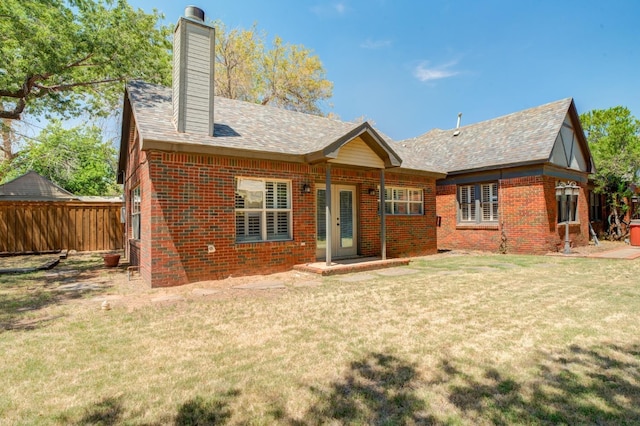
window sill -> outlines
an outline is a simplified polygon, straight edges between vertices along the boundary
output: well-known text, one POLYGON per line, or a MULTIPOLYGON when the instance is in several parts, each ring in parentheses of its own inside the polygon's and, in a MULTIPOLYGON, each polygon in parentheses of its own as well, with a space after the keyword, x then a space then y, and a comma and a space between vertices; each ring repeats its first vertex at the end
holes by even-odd
POLYGON ((499 223, 469 223, 470 224, 464 223, 456 223, 456 229, 465 230, 499 230, 499 223))
POLYGON ((238 247, 251 247, 254 245, 260 245, 272 243, 290 243, 295 241, 292 239, 278 239, 276 240, 264 240, 242 241, 235 241, 235 245, 238 247))
MULTIPOLYGON (((578 221, 570 221, 568 224, 569 226, 580 225, 580 222, 578 221)), ((567 222, 558 222, 557 225, 561 226, 565 226, 567 225, 567 222)))

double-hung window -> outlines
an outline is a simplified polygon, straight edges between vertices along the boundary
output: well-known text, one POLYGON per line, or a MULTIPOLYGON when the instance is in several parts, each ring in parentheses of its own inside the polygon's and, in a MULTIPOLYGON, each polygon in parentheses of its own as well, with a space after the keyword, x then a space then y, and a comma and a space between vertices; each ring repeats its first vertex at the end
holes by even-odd
POLYGON ((498 185, 496 182, 488 183, 468 185, 460 185, 458 188, 458 222, 462 224, 473 224, 486 223, 493 224, 498 222, 498 185))
POLYGON ((593 191, 589 191, 589 197, 590 219, 592 221, 601 221, 602 219, 601 194, 596 193, 593 191))
POLYGON ((385 187, 385 214, 392 215, 423 215, 423 189, 409 188, 385 187))
POLYGON ((132 235, 133 239, 138 240, 140 239, 141 205, 141 193, 140 186, 138 186, 131 191, 131 213, 132 235))
POLYGON ((291 181, 270 179, 244 178, 238 177, 235 182, 236 187, 235 194, 235 210, 236 242, 242 242, 284 240, 292 239, 291 181))

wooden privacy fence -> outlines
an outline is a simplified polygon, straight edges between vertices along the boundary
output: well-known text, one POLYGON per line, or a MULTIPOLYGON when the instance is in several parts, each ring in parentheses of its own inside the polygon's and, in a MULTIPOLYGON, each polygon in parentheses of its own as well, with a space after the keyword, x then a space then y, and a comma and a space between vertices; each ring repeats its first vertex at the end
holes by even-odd
POLYGON ((62 250, 64 249, 82 251, 116 250, 123 248, 123 225, 120 220, 122 203, 65 201, 46 202, 6 201, 0 203, 0 253, 33 253, 62 250))

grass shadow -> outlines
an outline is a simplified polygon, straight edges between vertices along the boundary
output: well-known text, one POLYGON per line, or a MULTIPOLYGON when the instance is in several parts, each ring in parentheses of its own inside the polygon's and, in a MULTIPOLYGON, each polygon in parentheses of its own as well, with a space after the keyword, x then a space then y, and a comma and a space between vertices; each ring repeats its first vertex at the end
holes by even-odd
POLYGON ((75 424, 80 425, 104 425, 104 426, 120 424, 123 419, 123 413, 124 411, 121 397, 117 398, 110 397, 104 399, 92 406, 86 409, 83 417, 75 424))
POLYGON ((298 425, 335 423, 344 424, 428 424, 433 423, 433 418, 425 414, 426 403, 415 395, 414 390, 418 382, 418 375, 414 366, 394 356, 378 353, 372 353, 362 359, 351 363, 350 368, 342 380, 332 383, 328 391, 312 389, 319 397, 319 402, 308 410, 303 420, 290 420, 289 423, 298 425))
POLYGON ((229 407, 231 399, 238 396, 240 392, 236 390, 232 390, 223 394, 210 399, 198 396, 184 403, 179 408, 175 420, 175 426, 222 425, 227 423, 231 416, 232 412, 229 407))
POLYGON ((494 368, 485 368, 482 375, 467 372, 448 361, 443 361, 440 367, 442 376, 437 382, 446 384, 450 402, 460 410, 465 418, 471 420, 482 419, 498 425, 506 425, 515 423, 532 424, 640 424, 640 345, 626 346, 609 345, 597 348, 586 348, 573 345, 561 354, 546 354, 543 362, 536 366, 538 373, 535 379, 527 382, 519 382, 507 376, 494 368))

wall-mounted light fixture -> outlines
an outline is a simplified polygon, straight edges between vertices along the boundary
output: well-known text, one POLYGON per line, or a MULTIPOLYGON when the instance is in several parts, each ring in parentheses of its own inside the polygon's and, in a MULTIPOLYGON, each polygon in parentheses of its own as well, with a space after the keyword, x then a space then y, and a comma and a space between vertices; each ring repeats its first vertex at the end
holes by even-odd
POLYGON ((311 188, 309 184, 306 183, 302 185, 302 189, 301 192, 304 193, 309 193, 311 192, 311 188))
POLYGON ((371 197, 372 196, 376 195, 376 190, 374 188, 370 188, 368 191, 368 193, 371 197))

